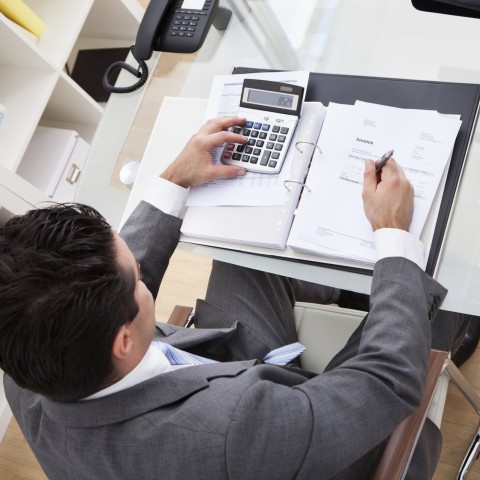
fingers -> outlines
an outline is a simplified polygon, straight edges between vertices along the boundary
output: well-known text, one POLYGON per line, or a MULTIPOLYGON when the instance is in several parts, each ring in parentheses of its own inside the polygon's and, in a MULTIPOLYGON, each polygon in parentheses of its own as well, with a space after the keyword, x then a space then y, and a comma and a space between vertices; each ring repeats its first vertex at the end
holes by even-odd
POLYGON ((406 177, 402 169, 392 157, 384 166, 380 174, 376 174, 375 165, 371 160, 367 161, 365 165, 363 194, 362 192, 365 213, 372 226, 373 230, 380 228, 397 228, 408 230, 411 221, 413 210, 413 188, 410 182, 406 177))
POLYGON ((364 194, 371 194, 375 192, 377 185, 378 181, 377 179, 377 175, 375 171, 375 163, 371 160, 366 160, 365 164, 364 177, 363 190, 364 194))
POLYGON ((213 167, 212 172, 213 176, 210 180, 216 180, 225 178, 229 178, 238 176, 242 176, 246 174, 246 170, 242 167, 230 165, 217 165, 213 167))
POLYGON ((234 126, 241 126, 245 124, 247 118, 234 116, 226 115, 228 116, 222 116, 216 117, 207 121, 200 130, 200 132, 207 134, 216 132, 227 129, 234 126))

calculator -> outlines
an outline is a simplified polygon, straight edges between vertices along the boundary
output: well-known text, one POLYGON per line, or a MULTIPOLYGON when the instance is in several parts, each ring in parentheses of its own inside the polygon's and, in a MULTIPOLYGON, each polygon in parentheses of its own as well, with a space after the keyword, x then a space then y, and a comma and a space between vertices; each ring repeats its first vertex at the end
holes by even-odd
POLYGON ((247 144, 239 144, 227 142, 222 152, 221 161, 226 164, 239 165, 250 171, 271 174, 279 173, 283 164, 294 132, 300 116, 304 92, 303 87, 286 83, 252 79, 244 79, 239 109, 237 115, 248 119, 243 126, 235 126, 230 129, 234 132, 240 134, 248 139, 247 144))

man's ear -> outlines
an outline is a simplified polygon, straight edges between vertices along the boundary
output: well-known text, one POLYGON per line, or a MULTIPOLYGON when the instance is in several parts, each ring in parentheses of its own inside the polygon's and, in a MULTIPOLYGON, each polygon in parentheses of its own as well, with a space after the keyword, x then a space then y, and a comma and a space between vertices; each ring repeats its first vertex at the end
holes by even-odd
POLYGON ((133 343, 132 335, 128 325, 124 323, 119 329, 114 339, 112 349, 112 355, 116 358, 120 360, 127 358, 132 351, 133 343))

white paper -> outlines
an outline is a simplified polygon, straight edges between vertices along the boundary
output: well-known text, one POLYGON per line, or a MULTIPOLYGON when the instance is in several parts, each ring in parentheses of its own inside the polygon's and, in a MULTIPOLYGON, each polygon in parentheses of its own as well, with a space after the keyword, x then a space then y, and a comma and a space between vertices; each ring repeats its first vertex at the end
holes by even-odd
POLYGON ((302 198, 302 214, 298 216, 297 233, 302 240, 313 245, 319 251, 333 252, 344 258, 360 258, 374 263, 375 255, 372 229, 364 214, 362 201, 363 175, 365 160, 369 158, 377 160, 389 149, 395 149, 394 158, 403 168, 415 191, 414 212, 410 231, 417 236, 421 234, 440 181, 451 155, 461 121, 435 112, 393 108, 360 102, 354 106, 330 104, 318 143, 322 153, 315 156, 310 169, 307 183, 311 189, 310 193, 302 198))
MULTIPOLYGON (((279 174, 273 175, 251 172, 247 172, 245 176, 213 181, 191 189, 187 199, 187 206, 218 206, 225 205, 262 206, 283 205, 286 200, 286 190, 284 186, 284 181, 289 179, 292 166, 294 144, 298 139, 298 127, 292 139, 288 153, 283 166, 279 174)), ((215 76, 213 82, 206 113, 206 119, 212 118, 222 115, 234 115, 238 110, 244 78, 255 78, 295 84, 306 88, 310 72, 300 71, 298 72, 275 72, 234 75, 215 76)), ((223 145, 210 151, 215 164, 221 164, 220 156, 223 150, 223 145)))

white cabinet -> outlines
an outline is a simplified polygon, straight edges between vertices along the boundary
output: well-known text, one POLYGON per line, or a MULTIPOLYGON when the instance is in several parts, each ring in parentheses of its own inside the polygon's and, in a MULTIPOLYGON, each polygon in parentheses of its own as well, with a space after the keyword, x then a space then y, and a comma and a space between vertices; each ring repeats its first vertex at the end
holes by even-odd
POLYGON ((5 116, 0 126, 0 220, 29 208, 37 206, 38 202, 48 200, 46 195, 22 181, 17 172, 20 163, 36 127, 40 125, 76 130, 85 141, 91 143, 104 109, 75 83, 66 72, 72 69, 78 50, 92 48, 127 47, 133 44, 145 9, 135 0, 24 0, 46 24, 45 33, 36 41, 10 21, 0 14, 0 102, 5 108, 5 116))

